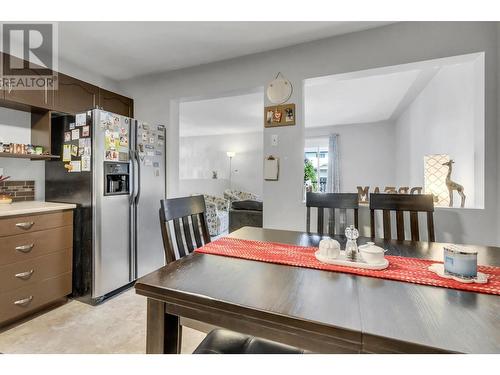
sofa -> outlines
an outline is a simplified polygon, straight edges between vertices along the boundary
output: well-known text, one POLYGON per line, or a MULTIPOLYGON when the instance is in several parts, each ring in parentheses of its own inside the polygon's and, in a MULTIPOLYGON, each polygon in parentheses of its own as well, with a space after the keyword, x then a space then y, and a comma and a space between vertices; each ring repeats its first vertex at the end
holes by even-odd
POLYGON ((246 226, 257 227, 262 227, 263 223, 262 202, 261 198, 257 195, 252 193, 228 189, 224 191, 224 197, 230 202, 229 219, 229 232, 232 232, 246 226))
POLYGON ((206 209, 206 217, 208 229, 209 233, 211 237, 215 237, 227 233, 229 225, 229 209, 230 205, 229 201, 223 198, 205 194, 203 196, 205 201, 206 209))
POLYGON ((256 201, 261 201, 261 198, 257 195, 249 192, 245 192, 236 190, 226 189, 224 192, 224 198, 230 201, 230 203, 237 201, 251 200, 256 201))

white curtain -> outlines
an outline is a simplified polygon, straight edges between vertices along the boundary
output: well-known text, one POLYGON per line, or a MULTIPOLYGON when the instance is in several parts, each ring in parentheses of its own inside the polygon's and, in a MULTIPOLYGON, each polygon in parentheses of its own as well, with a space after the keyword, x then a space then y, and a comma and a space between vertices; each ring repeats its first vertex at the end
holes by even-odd
POLYGON ((328 159, 328 166, 327 183, 326 192, 331 193, 340 193, 340 178, 339 155, 338 142, 339 134, 332 134, 329 136, 328 159))

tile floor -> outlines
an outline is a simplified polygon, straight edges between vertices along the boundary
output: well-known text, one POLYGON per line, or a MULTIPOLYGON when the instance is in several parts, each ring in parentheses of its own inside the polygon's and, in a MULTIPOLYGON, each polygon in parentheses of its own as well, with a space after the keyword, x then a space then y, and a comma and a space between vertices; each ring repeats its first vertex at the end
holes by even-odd
MULTIPOLYGON (((118 353, 124 354, 145 353, 146 302, 146 298, 135 294, 133 288, 113 298, 98 306, 92 306, 73 300, 44 314, 38 316, 0 333, 0 353, 12 354, 17 353, 85 354, 118 353)), ((183 326, 182 353, 191 353, 204 338, 206 334, 183 326)))

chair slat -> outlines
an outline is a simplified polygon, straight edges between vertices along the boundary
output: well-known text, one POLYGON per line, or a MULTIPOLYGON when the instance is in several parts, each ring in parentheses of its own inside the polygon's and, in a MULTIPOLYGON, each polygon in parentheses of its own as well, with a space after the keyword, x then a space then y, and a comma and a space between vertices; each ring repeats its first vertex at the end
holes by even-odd
POLYGON ((317 232, 322 235, 324 232, 324 208, 322 207, 318 207, 317 218, 317 232))
POLYGON ((371 238, 375 238, 376 237, 375 228, 375 210, 371 209, 370 210, 370 222, 371 238))
POLYGON ((204 243, 205 244, 211 243, 210 242, 210 236, 208 230, 205 212, 198 214, 200 215, 200 219, 202 231, 202 235, 204 243))
POLYGON ((433 212, 428 212, 427 215, 427 221, 428 237, 428 241, 433 242, 435 242, 434 223, 433 216, 433 212))
POLYGON ((193 230, 197 248, 203 246, 202 240, 200 234, 200 224, 198 218, 198 214, 195 214, 191 215, 191 218, 193 226, 193 230))
POLYGON ((330 236, 334 236, 335 234, 335 209, 333 208, 329 208, 328 211, 328 235, 330 236))
POLYGON ((412 241, 419 241, 420 236, 419 235, 418 212, 414 211, 411 211, 410 214, 411 237, 412 241))
POLYGON ((180 227, 179 219, 173 219, 172 221, 173 223, 177 247, 178 249, 179 257, 183 257, 187 254, 185 250, 180 227))
POLYGON ((183 218, 182 216, 182 221, 184 233, 185 240, 188 252, 191 253, 194 249, 193 243, 191 235, 189 219, 189 216, 184 216, 183 218))
POLYGON ((310 207, 307 207, 306 210, 306 229, 307 233, 310 233, 310 217, 311 211, 310 207))
POLYGON ((341 208, 340 210, 339 208, 339 233, 341 234, 345 234, 345 230, 347 226, 347 213, 345 208, 341 208))
POLYGON ((390 210, 383 209, 383 228, 384 238, 389 239, 391 239, 391 225, 390 210))
POLYGON ((159 211, 161 229, 163 244, 165 252, 165 259, 167 264, 171 262, 175 261, 175 254, 173 245, 172 241, 172 237, 168 222, 165 219, 163 204, 162 200, 162 206, 159 211))
POLYGON ((396 219, 397 235, 397 239, 401 241, 402 241, 405 239, 404 220, 404 212, 402 211, 396 211, 396 219))

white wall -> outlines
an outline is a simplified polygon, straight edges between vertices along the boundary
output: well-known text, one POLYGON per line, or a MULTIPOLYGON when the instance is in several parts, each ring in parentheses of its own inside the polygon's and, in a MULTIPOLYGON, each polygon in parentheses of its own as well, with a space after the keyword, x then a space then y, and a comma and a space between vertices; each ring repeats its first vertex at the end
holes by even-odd
POLYGON ((394 152, 395 138, 395 125, 390 122, 379 122, 375 123, 354 124, 312 128, 306 128, 305 138, 312 137, 327 136, 333 133, 340 134, 338 138, 341 182, 340 192, 357 192, 357 186, 370 186, 371 193, 377 185, 382 191, 385 186, 395 186, 395 174, 396 156, 394 152))
MULTIPOLYGON (((484 128, 484 121, 476 103, 477 94, 475 90, 478 80, 482 81, 482 77, 476 77, 480 72, 475 69, 475 63, 470 62, 460 64, 448 65, 441 68, 419 95, 396 120, 397 176, 397 185, 423 186, 424 182, 423 167, 425 154, 448 154, 455 162, 452 176, 453 180, 463 185, 467 197, 465 208, 483 208, 483 178, 476 178, 480 174, 475 172, 484 169, 484 137, 482 133, 484 128), (479 142, 473 142, 477 136, 479 142)), ((460 201, 458 194, 455 199, 455 203, 460 201)), ((480 111, 484 113, 483 107, 479 107, 480 111)))
POLYGON ((232 168, 231 188, 244 191, 249 191, 262 196, 263 136, 262 132, 245 133, 194 137, 180 137, 180 146, 179 173, 180 183, 179 192, 181 196, 191 192, 191 187, 194 183, 197 192, 205 193, 203 184, 207 184, 206 188, 218 193, 220 197, 224 189, 229 188, 229 159, 226 154, 227 151, 233 151, 237 154, 232 160, 232 168), (225 184, 212 181, 212 174, 213 170, 217 171, 218 179, 225 180, 225 184), (217 191, 213 189, 223 189, 217 191))
POLYGON ((499 241, 497 198, 500 193, 497 166, 498 122, 497 80, 498 70, 498 24, 493 22, 403 22, 369 30, 338 36, 282 49, 158 75, 140 77, 123 83, 124 91, 135 98, 135 110, 137 117, 152 123, 167 123, 169 135, 168 168, 167 186, 169 196, 177 196, 179 185, 178 164, 179 150, 179 98, 214 95, 232 90, 242 90, 265 85, 280 71, 294 83, 294 92, 289 102, 296 103, 297 126, 264 130, 264 154, 273 153, 280 157, 280 180, 275 182, 264 182, 264 227, 304 230, 305 226, 305 211, 302 198, 304 130, 302 82, 308 78, 464 54, 485 51, 485 210, 443 210, 436 213, 436 231, 438 240, 445 239, 442 233, 447 232, 455 242, 495 244, 499 241), (278 147, 271 146, 270 134, 280 134, 280 143, 278 147))
MULTIPOLYGON (((11 176, 11 180, 35 180, 35 200, 43 200, 45 196, 45 166, 44 161, 32 161, 28 159, 18 159, 4 158, 0 157, 0 166, 3 170, 3 175, 11 176)), ((27 112, 14 110, 6 108, 0 107, 0 142, 11 143, 20 143, 27 144, 31 143, 31 114, 27 112)))

